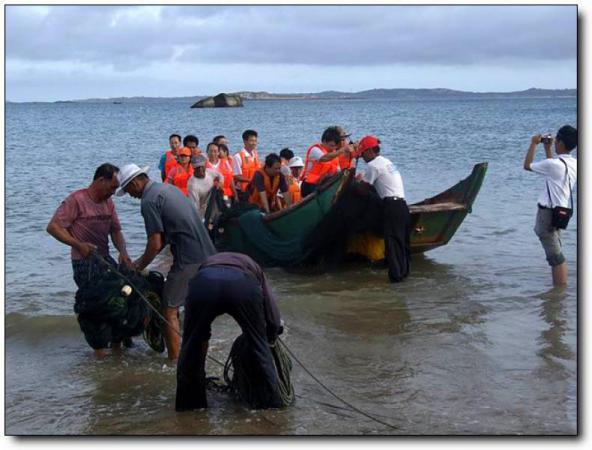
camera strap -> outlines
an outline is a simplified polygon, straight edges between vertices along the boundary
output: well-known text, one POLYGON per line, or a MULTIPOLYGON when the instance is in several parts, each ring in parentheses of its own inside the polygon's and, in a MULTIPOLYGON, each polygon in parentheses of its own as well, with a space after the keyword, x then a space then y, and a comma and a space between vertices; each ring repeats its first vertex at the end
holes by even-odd
MULTIPOLYGON (((567 163, 561 158, 559 157, 556 159, 558 159, 565 165, 566 173, 565 177, 567 181, 570 192, 570 196, 571 208, 569 208, 573 210, 573 195, 569 176, 567 163)), ((546 184, 550 205, 551 203, 551 210, 553 207, 553 202, 550 193, 548 182, 548 180, 546 180, 546 184)))

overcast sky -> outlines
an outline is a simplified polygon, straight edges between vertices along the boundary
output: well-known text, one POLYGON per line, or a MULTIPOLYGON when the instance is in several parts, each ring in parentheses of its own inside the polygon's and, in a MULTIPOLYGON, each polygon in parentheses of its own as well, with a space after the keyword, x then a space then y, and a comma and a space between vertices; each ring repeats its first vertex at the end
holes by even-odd
POLYGON ((246 90, 286 93, 337 90, 352 92, 375 88, 447 88, 472 91, 510 91, 531 88, 575 88, 577 71, 577 9, 573 6, 341 6, 6 6, 6 99, 13 101, 45 101, 118 96, 194 96, 246 90))

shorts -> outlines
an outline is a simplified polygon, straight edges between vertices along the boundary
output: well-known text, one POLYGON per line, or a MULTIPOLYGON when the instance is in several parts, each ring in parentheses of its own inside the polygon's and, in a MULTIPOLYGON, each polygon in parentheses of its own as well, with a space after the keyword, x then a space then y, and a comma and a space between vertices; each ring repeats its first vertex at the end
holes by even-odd
POLYGON ((163 307, 176 308, 184 305, 187 295, 189 282, 198 272, 200 264, 186 265, 182 270, 169 272, 163 290, 163 307))
POLYGON ((552 210, 548 208, 543 208, 539 207, 538 210, 534 230, 540 241, 545 252, 548 264, 553 267, 565 263, 565 258, 562 252, 560 234, 560 230, 551 225, 552 217, 552 210))

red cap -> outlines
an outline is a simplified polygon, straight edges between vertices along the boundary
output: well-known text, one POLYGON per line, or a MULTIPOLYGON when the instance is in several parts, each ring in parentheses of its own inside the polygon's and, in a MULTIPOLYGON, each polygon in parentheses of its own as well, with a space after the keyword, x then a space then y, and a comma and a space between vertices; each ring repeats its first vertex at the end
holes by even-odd
POLYGON ((191 156, 191 149, 187 147, 184 147, 178 150, 178 155, 181 156, 191 156))
POLYGON ((380 142, 381 141, 377 138, 373 136, 369 135, 364 137, 359 141, 357 149, 356 157, 358 157, 362 155, 366 150, 379 146, 380 142))

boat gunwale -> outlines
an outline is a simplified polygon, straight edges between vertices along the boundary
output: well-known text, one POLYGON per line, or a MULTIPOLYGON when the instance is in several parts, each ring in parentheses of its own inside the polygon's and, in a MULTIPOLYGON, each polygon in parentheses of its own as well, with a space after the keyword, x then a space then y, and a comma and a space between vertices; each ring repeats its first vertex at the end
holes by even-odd
MULTIPOLYGON (((484 177, 485 172, 488 166, 488 162, 482 162, 474 165, 471 173, 466 177, 447 189, 433 196, 409 205, 410 209, 414 207, 421 207, 449 203, 453 203, 461 205, 468 209, 471 207, 476 195, 468 195, 475 182, 476 179, 480 176, 484 177), (467 185, 467 189, 458 190, 460 185, 467 185), (442 201, 446 196, 448 196, 450 200, 442 201)), ((415 213, 420 213, 423 211, 420 210, 415 213)), ((451 210, 459 209, 461 208, 454 208, 451 210)))
MULTIPOLYGON (((328 181, 317 190, 303 199, 299 202, 285 209, 264 215, 262 219, 265 222, 269 222, 283 217, 305 206, 309 203, 313 201, 336 183, 346 183, 350 177, 351 171, 346 170, 339 175, 328 181)), ((332 200, 332 204, 336 201, 342 191, 339 187, 332 200)))

